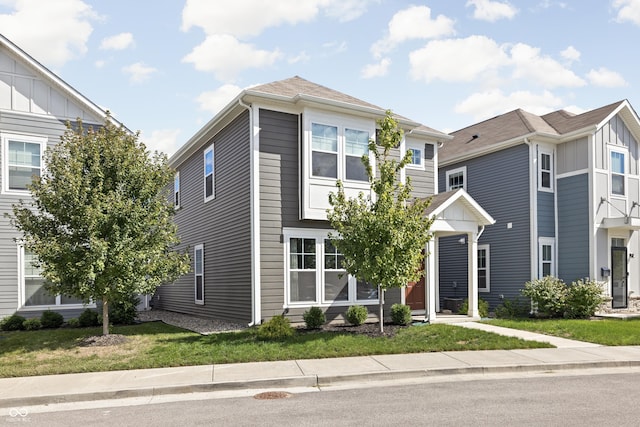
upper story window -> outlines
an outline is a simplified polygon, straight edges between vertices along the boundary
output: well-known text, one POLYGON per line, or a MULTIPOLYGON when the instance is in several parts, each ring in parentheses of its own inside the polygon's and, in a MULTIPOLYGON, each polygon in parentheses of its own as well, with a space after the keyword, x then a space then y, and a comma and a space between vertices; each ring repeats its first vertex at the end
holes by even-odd
POLYGON ((204 198, 205 202, 214 198, 215 198, 215 189, 214 174, 215 170, 214 157, 214 146, 213 144, 204 151, 204 198))
POLYGON ((450 191, 461 188, 466 190, 466 167, 467 166, 447 171, 446 174, 446 191, 450 191))
POLYGON ((424 169, 425 148, 423 144, 407 143, 407 150, 411 150, 411 159, 409 164, 407 164, 407 167, 417 169, 424 169))
POLYGON ((611 176, 611 194, 616 195, 625 195, 625 154, 621 152, 615 151, 611 151, 611 164, 610 168, 611 176))
POLYGON ((176 209, 180 207, 180 177, 179 172, 176 172, 175 176, 174 177, 174 206, 176 209))
POLYGON ((311 175, 315 177, 321 177, 357 181, 368 181, 366 169, 361 159, 363 155, 368 154, 369 132, 360 130, 316 123, 311 124, 311 175))
POLYGON ((539 153, 538 182, 538 189, 544 191, 553 191, 553 161, 552 154, 549 152, 542 151, 539 153))
POLYGON ((4 160, 2 181, 3 183, 3 191, 8 192, 28 192, 27 187, 32 181, 34 176, 41 176, 42 170, 42 157, 46 142, 46 138, 41 138, 13 135, 2 135, 3 156, 4 160))
POLYGON ((362 161, 362 157, 368 154, 369 133, 365 131, 356 130, 345 128, 345 177, 347 180, 368 181, 368 177, 365 166, 362 161))

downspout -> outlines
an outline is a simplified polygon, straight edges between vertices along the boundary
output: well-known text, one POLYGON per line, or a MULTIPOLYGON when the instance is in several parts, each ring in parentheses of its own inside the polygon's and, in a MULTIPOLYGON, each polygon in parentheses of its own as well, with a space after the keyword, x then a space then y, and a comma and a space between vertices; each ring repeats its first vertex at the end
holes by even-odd
POLYGON ((475 241, 477 243, 478 243, 480 238, 484 232, 485 230, 485 226, 483 225, 479 227, 479 230, 476 236, 475 241))
POLYGON ((537 152, 535 152, 535 145, 530 141, 528 137, 524 137, 524 142, 529 148, 530 167, 529 180, 530 204, 530 210, 531 214, 530 219, 530 270, 530 279, 533 280, 537 278, 538 260, 538 253, 537 216, 537 187, 536 183, 537 179, 537 152))
POLYGON ((249 116, 250 140, 250 193, 251 257, 251 321, 248 325, 248 328, 260 323, 260 271, 259 267, 260 263, 259 242, 259 200, 255 200, 259 195, 255 182, 259 177, 257 169, 258 165, 255 158, 256 144, 254 133, 254 122, 253 107, 249 104, 245 104, 240 97, 237 104, 248 110, 249 116))

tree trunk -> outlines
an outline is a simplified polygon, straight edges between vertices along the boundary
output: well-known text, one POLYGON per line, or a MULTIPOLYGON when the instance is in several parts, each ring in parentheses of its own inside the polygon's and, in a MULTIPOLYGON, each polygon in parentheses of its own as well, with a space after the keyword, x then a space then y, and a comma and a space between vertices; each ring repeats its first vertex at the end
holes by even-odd
POLYGON ((102 310, 103 330, 103 334, 104 336, 109 335, 109 315, 108 304, 108 300, 106 296, 103 296, 102 303, 102 310))
POLYGON ((383 309, 384 303, 384 291, 380 285, 378 285, 379 307, 379 319, 380 333, 382 334, 384 331, 384 319, 383 315, 384 315, 383 309))

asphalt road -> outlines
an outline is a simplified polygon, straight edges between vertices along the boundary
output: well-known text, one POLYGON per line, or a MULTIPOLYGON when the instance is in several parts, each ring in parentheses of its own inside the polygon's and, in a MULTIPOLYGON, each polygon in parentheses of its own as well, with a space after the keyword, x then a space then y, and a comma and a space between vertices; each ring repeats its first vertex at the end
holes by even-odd
POLYGON ((491 378, 395 385, 362 386, 358 388, 294 393, 288 397, 273 399, 258 399, 248 391, 244 397, 212 397, 201 400, 168 401, 161 403, 120 406, 117 401, 104 402, 104 406, 78 410, 63 410, 53 407, 31 412, 29 408, 17 408, 0 420, 8 425, 54 426, 198 426, 351 426, 358 425, 379 426, 412 425, 463 426, 467 425, 480 426, 635 426, 640 425, 640 374, 637 370, 628 372, 614 371, 590 375, 578 374, 568 376, 542 373, 506 378, 491 378))

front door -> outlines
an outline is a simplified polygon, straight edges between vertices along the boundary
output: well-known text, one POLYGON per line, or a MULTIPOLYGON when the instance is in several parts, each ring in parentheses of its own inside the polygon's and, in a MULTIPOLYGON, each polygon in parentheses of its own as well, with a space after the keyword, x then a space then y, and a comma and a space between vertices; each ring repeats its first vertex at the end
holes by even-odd
MULTIPOLYGON (((425 278, 424 274, 418 282, 411 282, 407 284, 405 294, 405 303, 410 307, 412 311, 421 310, 425 310, 425 296, 426 292, 425 285, 425 278)), ((422 268, 424 269, 424 262, 423 260, 422 268)))
POLYGON ((612 263, 611 275, 612 289, 612 308, 627 308, 627 249, 624 245, 624 239, 612 239, 611 255, 612 263))

